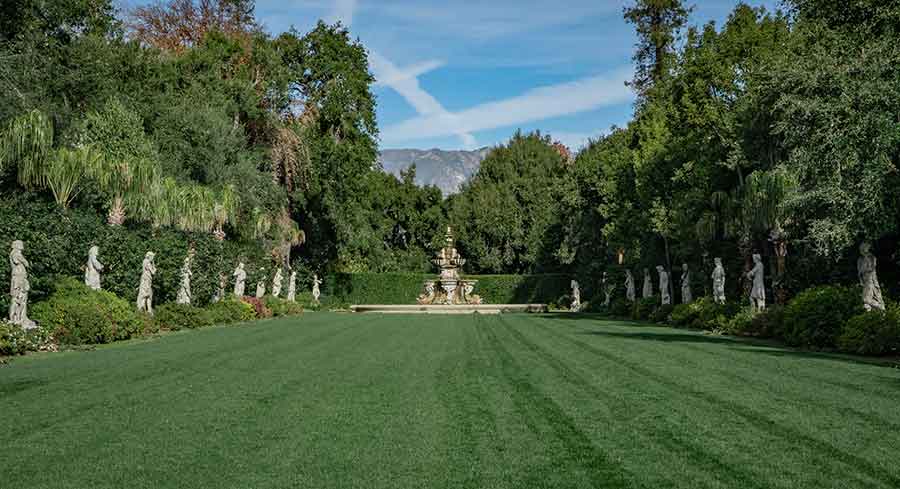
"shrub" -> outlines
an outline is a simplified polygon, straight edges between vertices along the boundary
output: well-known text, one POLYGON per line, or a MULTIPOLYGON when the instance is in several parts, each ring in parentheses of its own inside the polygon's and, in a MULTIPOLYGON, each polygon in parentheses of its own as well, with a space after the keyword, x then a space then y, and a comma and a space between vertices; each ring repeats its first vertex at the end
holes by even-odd
POLYGON ((225 300, 213 303, 206 307, 206 311, 213 324, 228 324, 253 320, 256 316, 256 311, 252 305, 236 299, 227 299, 225 300))
POLYGON ((611 301, 610 307, 608 311, 607 311, 609 315, 616 317, 627 317, 631 316, 635 305, 624 298, 618 298, 611 301))
POLYGON ((650 320, 653 313, 657 308, 659 304, 659 299, 654 297, 644 298, 638 300, 635 305, 633 315, 633 319, 638 320, 650 320))
POLYGON ((742 334, 766 338, 781 337, 783 332, 784 324, 784 317, 785 307, 776 305, 768 307, 764 312, 754 315, 751 323, 742 334))
POLYGON ((765 313, 755 313, 749 308, 744 308, 724 322, 724 325, 717 321, 715 331, 732 335, 747 335, 751 331, 754 318, 765 313))
POLYGON ((716 330, 720 331, 728 329, 728 321, 741 311, 741 305, 735 302, 727 302, 724 304, 718 304, 710 297, 703 297, 694 302, 697 314, 691 326, 693 329, 716 330))
POLYGON ((250 305, 253 309, 254 313, 254 317, 258 319, 263 319, 272 317, 273 313, 266 305, 264 299, 260 299, 255 297, 244 296, 241 300, 246 303, 250 305))
POLYGON ((75 279, 67 277, 57 279, 56 289, 46 301, 35 304, 32 314, 34 320, 61 344, 87 344, 106 343, 130 338, 143 332, 148 319, 136 310, 134 305, 107 291, 93 291, 75 279))
POLYGON ((272 315, 276 317, 298 315, 303 314, 303 307, 299 304, 272 296, 267 296, 264 301, 265 305, 272 311, 272 315))
POLYGON ((166 303, 156 308, 154 312, 153 321, 156 327, 161 330, 177 331, 183 329, 193 329, 212 325, 214 322, 213 317, 207 310, 186 304, 170 303, 166 303))
POLYGON ((785 307, 783 335, 786 342, 792 346, 805 346, 825 348, 834 347, 843 325, 851 318, 863 312, 859 287, 822 286, 809 289, 799 294, 785 307))
POLYGON ((837 341, 839 348, 847 352, 868 355, 882 355, 897 354, 900 350, 900 309, 897 305, 891 304, 886 311, 870 311, 859 314, 849 319, 844 326, 842 332, 837 341))
POLYGON ((666 305, 660 305, 654 310, 650 316, 650 321, 657 323, 664 323, 668 322, 671 314, 674 308, 675 307, 670 304, 666 305))
POLYGON ((674 307, 670 315, 670 321, 673 326, 683 328, 692 327, 700 312, 700 301, 687 304, 679 304, 674 307))
POLYGON ((0 320, 0 356, 22 355, 30 351, 36 351, 47 348, 51 343, 51 337, 41 328, 25 330, 16 325, 0 320))

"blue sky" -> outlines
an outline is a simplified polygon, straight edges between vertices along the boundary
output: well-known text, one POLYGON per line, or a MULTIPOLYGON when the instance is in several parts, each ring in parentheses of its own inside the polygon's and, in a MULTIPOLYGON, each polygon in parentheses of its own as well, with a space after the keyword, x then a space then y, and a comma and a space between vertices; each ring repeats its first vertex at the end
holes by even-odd
MULTIPOLYGON (((586 0, 257 0, 257 19, 273 34, 295 27, 305 33, 320 19, 343 22, 370 52, 370 65, 379 82, 373 89, 377 97, 381 148, 428 148, 457 149, 496 145, 508 139, 518 129, 525 131, 539 129, 577 150, 585 141, 631 119, 633 95, 623 84, 632 74, 631 58, 636 38, 633 27, 621 18, 625 1, 586 0)), ((696 26, 712 19, 720 25, 738 2, 734 0, 692 0, 695 7, 691 22, 696 26)), ((766 5, 771 11, 779 0, 745 0, 749 5, 766 5)))

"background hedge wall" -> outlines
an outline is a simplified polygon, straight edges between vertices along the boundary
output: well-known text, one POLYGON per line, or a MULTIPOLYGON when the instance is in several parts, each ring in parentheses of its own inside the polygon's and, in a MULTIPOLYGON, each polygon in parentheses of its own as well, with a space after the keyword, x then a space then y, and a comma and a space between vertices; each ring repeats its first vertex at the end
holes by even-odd
POLYGON ((229 240, 219 241, 207 234, 182 232, 170 229, 155 229, 147 225, 109 226, 96 210, 73 208, 62 212, 56 205, 23 192, 0 194, 0 267, 0 274, 7 289, 0 293, 0 311, 6 311, 9 303, 8 286, 10 267, 7 257, 13 240, 22 240, 25 245, 24 253, 31 265, 29 276, 32 288, 30 298, 33 303, 44 299, 51 290, 55 275, 66 275, 82 280, 89 247, 96 244, 100 249, 99 259, 105 268, 101 276, 102 288, 132 302, 136 299, 144 255, 148 250, 156 253, 157 274, 153 283, 155 304, 174 301, 180 282, 180 269, 191 243, 196 251, 193 268, 192 289, 196 305, 208 304, 218 288, 218 273, 227 273, 231 291, 231 274, 239 260, 244 260, 248 274, 247 289, 251 294, 264 266, 268 277, 272 275, 271 259, 261 252, 262 248, 254 243, 237 243, 229 240))
MULTIPOLYGON (((339 273, 328 277, 322 289, 323 297, 332 303, 355 304, 414 304, 415 300, 422 291, 424 280, 437 278, 435 274, 399 273, 339 273)), ((563 274, 545 274, 543 275, 465 275, 465 279, 478 280, 474 293, 481 296, 484 302, 492 304, 528 303, 548 303, 557 301, 561 296, 569 294, 571 277, 563 274)))

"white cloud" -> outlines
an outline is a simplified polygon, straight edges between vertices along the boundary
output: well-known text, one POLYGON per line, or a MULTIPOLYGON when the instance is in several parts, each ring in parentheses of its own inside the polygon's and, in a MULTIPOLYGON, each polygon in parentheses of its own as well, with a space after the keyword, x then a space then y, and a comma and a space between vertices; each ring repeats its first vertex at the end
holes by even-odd
POLYGON ((423 68, 440 66, 441 62, 432 60, 415 66, 411 69, 401 70, 379 53, 372 51, 369 57, 370 65, 377 79, 397 92, 414 108, 421 118, 440 120, 447 131, 441 135, 458 135, 465 147, 474 148, 477 142, 470 132, 461 128, 461 123, 454 114, 447 111, 440 102, 422 88, 417 78, 417 72, 423 72, 423 68))
POLYGON ((377 78, 373 86, 391 86, 408 79, 417 78, 429 72, 439 68, 446 64, 440 60, 429 60, 424 62, 411 66, 401 71, 395 69, 396 73, 391 73, 392 77, 388 78, 388 74, 382 70, 382 75, 386 78, 377 78))
POLYGON ((357 0, 335 0, 334 10, 328 19, 329 24, 339 21, 346 27, 352 27, 353 19, 357 4, 357 0))
POLYGON ((455 113, 422 113, 418 116, 385 128, 382 132, 383 140, 391 142, 398 142, 445 136, 464 132, 468 133, 511 126, 589 111, 601 107, 619 104, 632 100, 633 94, 625 84, 632 74, 631 67, 623 67, 609 74, 591 77, 560 84, 536 88, 516 97, 480 105, 455 113))

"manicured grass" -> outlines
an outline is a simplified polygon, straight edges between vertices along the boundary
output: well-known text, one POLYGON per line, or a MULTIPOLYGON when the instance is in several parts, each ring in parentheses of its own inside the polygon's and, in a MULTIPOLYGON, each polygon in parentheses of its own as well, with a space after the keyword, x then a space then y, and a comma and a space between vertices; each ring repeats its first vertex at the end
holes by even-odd
POLYGON ((23 357, 0 369, 0 488, 527 488, 646 487, 799 488, 900 487, 900 370, 681 331, 569 316, 389 316, 310 313, 298 318, 263 322, 248 326, 206 329, 105 347, 95 351, 23 357))

